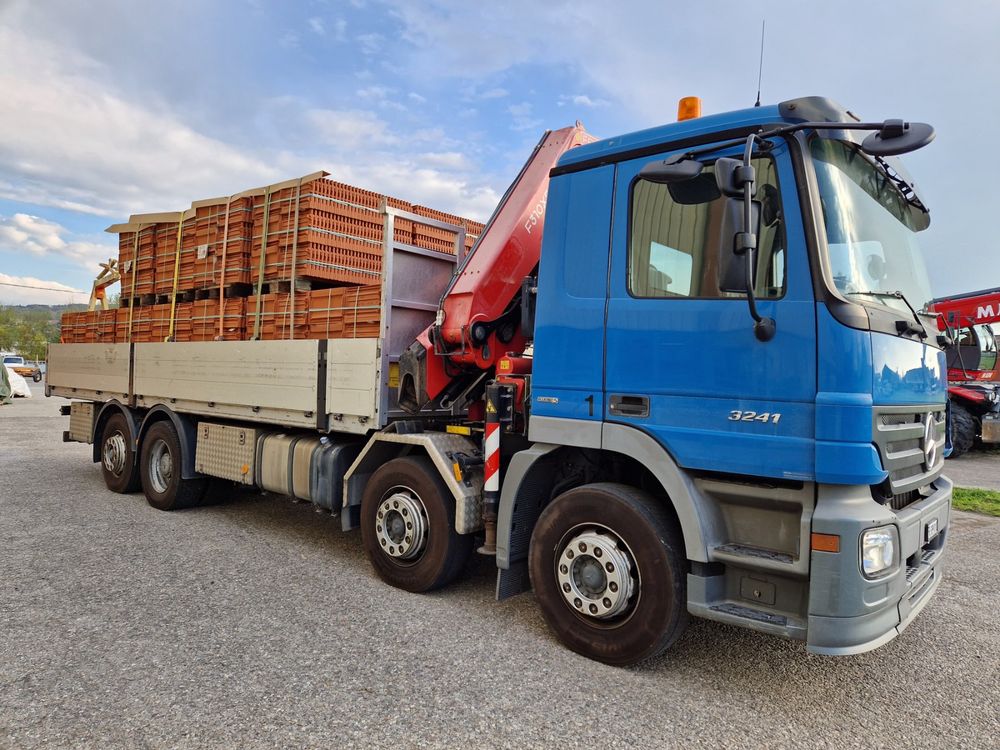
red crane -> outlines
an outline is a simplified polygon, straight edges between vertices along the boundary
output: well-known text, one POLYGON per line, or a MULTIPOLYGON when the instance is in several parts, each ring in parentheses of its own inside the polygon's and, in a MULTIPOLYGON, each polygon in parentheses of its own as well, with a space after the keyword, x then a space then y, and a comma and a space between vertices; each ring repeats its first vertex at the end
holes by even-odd
POLYGON ((399 405, 410 411, 419 411, 425 404, 438 400, 445 405, 487 373, 494 371, 499 360, 507 354, 523 352, 526 342, 520 330, 521 290, 524 282, 536 269, 540 258, 549 174, 561 155, 571 148, 597 140, 578 122, 573 126, 545 133, 498 206, 477 243, 461 265, 442 297, 435 320, 400 357, 399 405))

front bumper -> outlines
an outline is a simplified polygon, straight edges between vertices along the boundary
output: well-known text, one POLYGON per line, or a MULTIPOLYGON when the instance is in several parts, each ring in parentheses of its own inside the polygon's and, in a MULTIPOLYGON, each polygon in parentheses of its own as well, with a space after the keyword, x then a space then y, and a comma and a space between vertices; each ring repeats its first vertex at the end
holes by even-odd
POLYGON ((807 648, 812 652, 833 655, 862 653, 881 646, 903 631, 930 600, 941 580, 943 555, 949 530, 952 482, 942 475, 933 481, 933 494, 898 511, 874 503, 867 487, 823 487, 813 520, 813 532, 840 535, 842 550, 838 553, 812 552, 811 563, 807 648), (875 580, 868 580, 861 572, 858 550, 860 535, 866 528, 894 523, 899 533, 900 565, 891 575, 875 580))

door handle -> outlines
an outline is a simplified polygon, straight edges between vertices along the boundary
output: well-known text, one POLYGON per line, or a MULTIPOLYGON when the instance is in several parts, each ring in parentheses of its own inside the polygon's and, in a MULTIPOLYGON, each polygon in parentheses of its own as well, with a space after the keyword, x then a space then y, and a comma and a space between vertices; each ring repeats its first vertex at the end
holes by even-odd
POLYGON ((649 416, 649 399, 647 396, 633 395, 624 395, 616 394, 609 397, 609 411, 612 415, 619 416, 644 418, 649 416))

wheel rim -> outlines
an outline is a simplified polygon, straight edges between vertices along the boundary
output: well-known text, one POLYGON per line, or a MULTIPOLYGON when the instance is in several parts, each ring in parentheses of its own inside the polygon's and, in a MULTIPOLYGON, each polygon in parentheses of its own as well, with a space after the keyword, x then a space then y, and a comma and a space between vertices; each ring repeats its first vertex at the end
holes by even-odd
POLYGON ((161 439, 157 439, 150 448, 148 464, 150 481, 155 492, 162 494, 166 492, 172 478, 173 464, 172 457, 165 441, 161 439))
POLYGON ((638 571, 631 553, 618 535, 603 526, 582 531, 572 530, 558 548, 556 559, 556 575, 562 596, 571 609, 586 619, 604 621, 620 617, 635 606, 640 589, 638 571))
POLYGON ((127 448, 125 438, 121 432, 117 431, 106 439, 103 446, 103 464, 106 470, 116 476, 120 476, 124 471, 126 466, 127 448))
POLYGON ((389 490, 383 497, 376 512, 375 525, 376 537, 383 552, 397 560, 411 562, 420 556, 426 548, 428 523, 426 510, 418 494, 408 487, 396 487, 389 490))

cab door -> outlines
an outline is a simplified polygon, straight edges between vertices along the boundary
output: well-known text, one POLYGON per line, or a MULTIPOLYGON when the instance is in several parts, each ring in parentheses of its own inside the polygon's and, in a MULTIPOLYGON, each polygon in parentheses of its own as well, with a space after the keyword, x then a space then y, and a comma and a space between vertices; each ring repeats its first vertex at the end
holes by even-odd
POLYGON ((720 249, 728 240, 722 238, 726 199, 712 192, 713 166, 708 163, 702 177, 709 187, 702 202, 677 201, 666 186, 637 178, 644 164, 664 159, 670 152, 618 164, 616 179, 606 331, 605 421, 633 426, 655 437, 682 467, 735 474, 809 480, 814 476, 814 405, 816 394, 816 322, 808 260, 793 171, 786 143, 755 159, 757 178, 755 198, 761 219, 755 286, 760 313, 776 320, 776 336, 765 343, 755 337, 745 294, 720 290, 725 258, 720 249))

